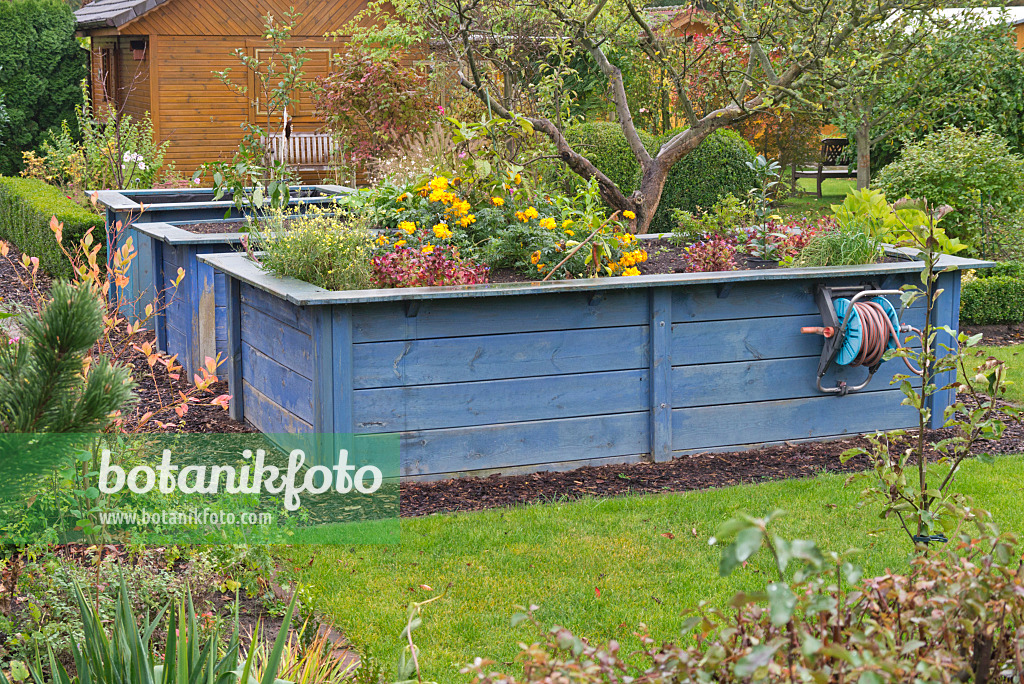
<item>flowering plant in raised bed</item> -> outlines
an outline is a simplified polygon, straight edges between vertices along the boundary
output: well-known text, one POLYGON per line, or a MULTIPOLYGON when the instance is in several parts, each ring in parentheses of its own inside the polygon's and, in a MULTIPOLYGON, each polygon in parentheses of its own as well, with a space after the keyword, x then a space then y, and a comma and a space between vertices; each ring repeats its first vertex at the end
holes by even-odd
POLYGON ((647 252, 638 245, 635 237, 627 231, 627 222, 633 220, 632 212, 608 217, 606 209, 600 199, 596 182, 591 181, 575 197, 551 196, 538 203, 539 209, 533 205, 514 211, 513 220, 497 228, 484 245, 488 263, 495 267, 508 267, 546 279, 632 275, 641 275, 637 266, 648 259, 647 252))
POLYGON ((411 287, 478 284, 487 282, 488 267, 467 262, 459 258, 456 247, 436 248, 429 246, 422 249, 401 247, 373 257, 373 279, 379 287, 411 287))

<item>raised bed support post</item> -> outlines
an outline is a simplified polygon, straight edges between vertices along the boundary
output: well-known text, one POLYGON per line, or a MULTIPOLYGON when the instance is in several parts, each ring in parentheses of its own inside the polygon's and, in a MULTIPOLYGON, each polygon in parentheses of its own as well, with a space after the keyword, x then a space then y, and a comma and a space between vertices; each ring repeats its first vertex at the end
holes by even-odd
POLYGON ((226 308, 228 355, 225 363, 230 396, 229 413, 232 419, 241 422, 244 418, 242 375, 241 330, 241 318, 240 281, 234 278, 227 278, 227 287, 226 308))
MULTIPOLYGON (((933 307, 931 319, 931 324, 936 327, 947 326, 954 330, 959 330, 959 316, 961 297, 961 282, 960 273, 952 271, 940 274, 937 283, 937 289, 942 290, 933 307)), ((953 388, 942 389, 956 381, 956 371, 937 374, 934 381, 937 389, 929 398, 928 405, 932 410, 930 425, 931 429, 941 429, 945 421, 944 409, 956 401, 956 392, 953 388)), ((938 330, 935 342, 936 356, 940 358, 951 352, 946 351, 940 344, 955 348, 956 340, 950 338, 946 332, 938 330)))
POLYGON ((650 288, 649 294, 650 384, 650 458, 652 462, 667 461, 672 457, 672 394, 671 376, 672 370, 671 347, 672 325, 672 291, 668 288, 650 288))

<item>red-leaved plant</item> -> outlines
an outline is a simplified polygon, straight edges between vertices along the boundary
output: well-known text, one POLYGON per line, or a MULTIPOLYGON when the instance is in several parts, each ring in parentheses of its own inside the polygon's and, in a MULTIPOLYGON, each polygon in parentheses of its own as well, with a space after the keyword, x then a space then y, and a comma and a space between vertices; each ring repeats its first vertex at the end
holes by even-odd
POLYGON ((318 115, 323 116, 334 133, 343 137, 348 147, 346 154, 348 161, 357 164, 376 157, 408 135, 426 129, 431 120, 422 114, 432 108, 427 93, 428 78, 423 72, 403 65, 395 58, 384 58, 353 49, 335 59, 331 75, 317 78, 315 99, 318 115))
POLYGON ((428 253, 416 249, 400 248, 393 251, 373 257, 373 278, 378 287, 412 287, 473 284, 487 283, 488 267, 461 260, 456 249, 435 249, 428 253))
POLYGON ((702 242, 693 244, 686 249, 684 256, 687 266, 687 272, 699 273, 736 270, 735 256, 737 248, 735 241, 727 238, 716 238, 702 242))

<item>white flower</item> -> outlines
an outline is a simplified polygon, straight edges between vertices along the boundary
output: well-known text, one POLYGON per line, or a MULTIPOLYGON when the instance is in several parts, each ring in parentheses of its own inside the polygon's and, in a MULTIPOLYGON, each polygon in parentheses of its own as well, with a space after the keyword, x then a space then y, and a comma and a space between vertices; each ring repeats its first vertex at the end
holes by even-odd
POLYGON ((145 163, 141 161, 140 161, 138 165, 138 168, 141 170, 145 171, 147 168, 145 163))

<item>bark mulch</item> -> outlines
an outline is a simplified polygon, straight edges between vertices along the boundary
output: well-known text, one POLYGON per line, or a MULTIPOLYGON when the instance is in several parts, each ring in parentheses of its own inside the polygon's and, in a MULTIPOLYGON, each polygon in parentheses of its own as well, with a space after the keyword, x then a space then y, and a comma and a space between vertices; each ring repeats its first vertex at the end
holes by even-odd
POLYGON ((981 344, 992 346, 1008 346, 1024 344, 1024 324, 1012 324, 1008 325, 964 326, 960 330, 971 335, 982 333, 983 337, 981 344))

